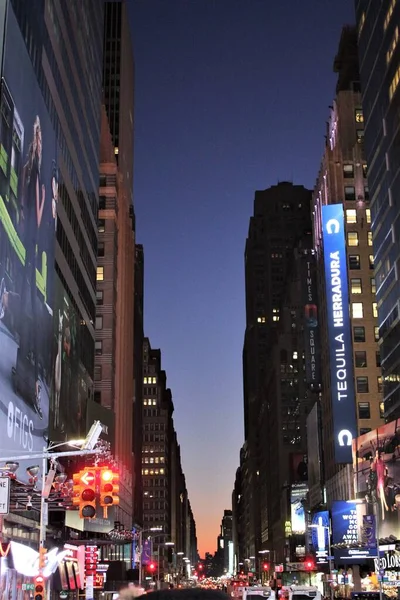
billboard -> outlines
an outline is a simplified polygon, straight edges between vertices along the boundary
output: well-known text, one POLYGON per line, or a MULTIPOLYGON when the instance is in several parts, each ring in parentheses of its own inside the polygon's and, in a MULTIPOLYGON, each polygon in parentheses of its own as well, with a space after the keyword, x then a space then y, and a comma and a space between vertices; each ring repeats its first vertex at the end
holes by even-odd
POLYGON ((328 560, 329 551, 330 520, 328 511, 318 511, 312 515, 311 524, 310 523, 311 550, 315 555, 317 564, 326 564, 328 560))
POLYGON ((335 459, 336 463, 352 463, 352 441, 357 434, 352 346, 349 306, 347 267, 343 208, 340 204, 322 206, 322 219, 327 313, 329 354, 330 358, 330 376, 335 459))
MULTIPOLYGON (((52 349, 55 232, 58 191, 58 178, 56 138, 35 74, 13 11, 9 3, 5 36, 3 74, 1 85, 0 150, 0 403, 3 416, 0 426, 0 448, 4 455, 15 455, 41 451, 48 434, 49 401, 52 381, 52 349)), ((17 475, 20 480, 25 480, 24 468, 20 468, 17 475)))
POLYGON ((308 487, 307 483, 298 483, 291 486, 291 526, 293 534, 305 534, 305 503, 308 491, 308 487))
POLYGON ((302 284, 302 302, 304 306, 304 326, 305 348, 305 366, 306 382, 309 384, 319 384, 321 380, 320 369, 320 355, 319 332, 318 308, 317 303, 317 285, 316 262, 315 257, 312 251, 308 251, 302 258, 301 266, 302 284))
POLYGON ((323 501, 321 481, 322 481, 321 464, 320 426, 319 425, 319 406, 316 402, 307 417, 306 425, 307 429, 307 445, 308 467, 309 501, 311 507, 317 506, 323 501))
POLYGON ((80 360, 80 318, 69 296, 56 274, 55 279, 55 287, 52 354, 53 358, 52 370, 53 374, 49 424, 50 438, 58 440, 84 438, 87 432, 86 427, 86 402, 91 391, 92 383, 80 360))
POLYGON ((334 501, 332 504, 332 538, 333 544, 343 544, 344 548, 338 548, 334 550, 335 561, 340 562, 364 563, 366 558, 375 556, 377 550, 367 545, 363 546, 361 542, 361 537, 363 521, 360 510, 360 506, 356 500, 350 500, 348 501, 334 501))
POLYGON ((396 420, 386 424, 370 432, 359 437, 353 441, 353 465, 355 481, 355 489, 357 497, 365 499, 365 503, 359 506, 358 513, 377 513, 380 539, 391 536, 399 537, 400 533, 400 422, 396 420))

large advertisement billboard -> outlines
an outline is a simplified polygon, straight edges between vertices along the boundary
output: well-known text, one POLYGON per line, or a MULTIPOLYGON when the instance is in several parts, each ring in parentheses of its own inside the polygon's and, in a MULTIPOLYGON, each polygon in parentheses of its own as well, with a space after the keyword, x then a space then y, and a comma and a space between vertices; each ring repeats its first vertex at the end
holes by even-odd
POLYGON ((313 514, 311 520, 310 528, 311 546, 310 550, 315 554, 317 564, 326 564, 328 561, 329 552, 330 548, 329 544, 330 528, 330 519, 328 511, 318 511, 313 514))
POLYGON ((291 506, 291 528, 293 534, 304 534, 306 529, 305 512, 305 505, 308 491, 308 487, 307 483, 298 483, 292 485, 290 494, 291 506))
POLYGON ((49 430, 51 439, 61 440, 66 439, 77 439, 86 436, 86 405, 90 392, 91 382, 80 360, 81 345, 80 340, 80 318, 71 299, 56 275, 55 280, 55 291, 53 329, 53 381, 50 408, 49 430))
POLYGON ((317 292, 317 285, 316 262, 315 257, 312 251, 308 251, 302 258, 301 266, 302 276, 302 302, 304 306, 304 322, 306 382, 309 384, 319 384, 321 380, 320 369, 319 321, 318 315, 317 292))
POLYGON ((365 501, 359 507, 359 513, 376 513, 378 518, 380 539, 395 535, 397 540, 400 535, 400 423, 397 419, 359 437, 353 441, 353 463, 356 495, 365 501))
MULTIPOLYGON (((49 400, 52 382, 52 360, 54 264, 55 235, 58 180, 56 137, 22 37, 13 11, 9 4, 5 36, 3 75, 1 87, 0 150, 0 405, 4 417, 0 424, 0 448, 4 456, 23 454, 42 450, 48 431, 49 400)), ((20 467, 17 474, 20 481, 28 477, 20 467)))
POLYGON ((352 463, 352 440, 357 436, 357 429, 351 335, 345 237, 343 205, 339 204, 322 206, 322 217, 324 256, 328 334, 328 338, 330 361, 330 376, 335 458, 336 463, 352 463))
POLYGON ((360 504, 355 500, 347 501, 334 501, 332 504, 332 540, 334 544, 340 546, 334 549, 335 562, 343 562, 364 563, 366 558, 376 556, 376 550, 367 544, 363 545, 362 541, 363 519, 360 509, 360 504))

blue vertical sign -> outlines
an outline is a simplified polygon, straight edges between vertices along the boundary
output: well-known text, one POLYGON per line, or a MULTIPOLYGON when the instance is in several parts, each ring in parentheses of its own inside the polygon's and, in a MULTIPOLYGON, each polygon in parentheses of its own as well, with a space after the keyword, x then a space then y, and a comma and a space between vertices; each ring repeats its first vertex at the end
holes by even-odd
POLYGON ((355 401, 354 379, 349 304, 346 251, 344 221, 344 213, 342 203, 322 206, 322 218, 326 295, 328 330, 328 338, 330 362, 331 398, 332 404, 335 463, 352 464, 352 441, 357 435, 357 427, 355 401))

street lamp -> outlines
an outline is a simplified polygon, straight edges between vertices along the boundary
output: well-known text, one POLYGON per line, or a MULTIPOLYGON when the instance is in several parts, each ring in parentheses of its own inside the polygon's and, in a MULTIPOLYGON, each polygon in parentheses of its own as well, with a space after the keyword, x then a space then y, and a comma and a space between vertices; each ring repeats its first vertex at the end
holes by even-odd
POLYGON ((331 550, 331 530, 329 525, 324 525, 315 523, 308 526, 314 529, 323 529, 324 533, 327 531, 328 537, 328 559, 329 567, 330 589, 330 596, 331 600, 333 600, 334 596, 334 592, 332 583, 333 583, 332 555, 331 550))
MULTIPOLYGON (((143 534, 150 533, 162 532, 163 527, 159 526, 155 526, 145 530, 141 530, 137 533, 139 533, 139 539, 138 537, 139 545, 139 587, 141 587, 142 581, 142 571, 143 549, 143 534)), ((147 539, 149 539, 155 536, 148 536, 147 539)))

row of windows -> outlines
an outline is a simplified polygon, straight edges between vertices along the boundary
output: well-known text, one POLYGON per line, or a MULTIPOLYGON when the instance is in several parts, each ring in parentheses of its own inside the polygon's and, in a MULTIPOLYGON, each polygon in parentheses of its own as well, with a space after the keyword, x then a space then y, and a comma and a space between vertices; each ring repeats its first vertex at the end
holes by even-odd
MULTIPOLYGON (((361 419, 370 419, 371 417, 370 403, 368 402, 359 402, 358 405, 358 418, 361 419)), ((380 404, 380 418, 384 418, 384 404, 382 401, 380 404)))
POLYGON ((160 442, 164 442, 165 440, 165 436, 164 434, 156 433, 143 433, 143 441, 146 442, 156 442, 154 443, 160 442))
MULTIPOLYGON (((351 304, 351 314, 353 319, 357 319, 365 317, 364 316, 364 307, 362 302, 354 302, 352 303, 351 304)), ((378 317, 377 304, 375 301, 373 304, 372 302, 372 307, 373 317, 376 318, 378 317)))
POLYGON ((157 406, 157 400, 155 399, 143 399, 143 405, 146 406, 157 406))
POLYGON ((144 377, 143 379, 143 383, 146 384, 156 384, 157 382, 157 378, 155 377, 144 377))
MULTIPOLYGON (((356 196, 356 190, 354 186, 345 186, 344 189, 344 197, 345 201, 354 201, 357 199, 356 196)), ((369 190, 368 186, 364 186, 364 198, 365 200, 369 200, 369 190)))
MULTIPOLYGON (((353 329, 353 336, 354 342, 358 343, 362 343, 366 341, 365 328, 364 326, 354 326, 353 329)), ((374 330, 374 339, 376 342, 379 341, 379 327, 375 325, 374 330)))
POLYGON ((159 456, 161 457, 155 456, 157 457, 143 457, 142 459, 142 463, 145 464, 155 464, 164 463, 165 461, 165 457, 163 456, 159 456))
POLYGON ((159 453, 164 452, 164 445, 159 445, 157 446, 143 446, 142 451, 142 453, 159 453))
POLYGON ((165 502, 155 501, 153 502, 144 502, 143 505, 143 509, 146 510, 166 510, 167 508, 167 503, 165 502))
POLYGON ((143 487, 166 487, 166 478, 164 477, 162 478, 157 478, 147 479, 143 481, 143 487))
POLYGON ((165 474, 165 469, 163 468, 159 468, 161 469, 142 469, 142 475, 161 475, 165 474))
POLYGON ((146 417, 156 417, 160 416, 159 413, 158 409, 143 409, 143 416, 146 417))
MULTIPOLYGON (((359 211, 356 210, 358 209, 346 209, 346 222, 349 224, 356 224, 358 220, 358 215, 359 211)), ((367 223, 371 223, 371 211, 368 207, 365 211, 366 221, 367 223)))
MULTIPOLYGON (((354 165, 352 164, 344 164, 343 167, 343 177, 346 179, 353 179, 354 177, 354 165)), ((368 169, 366 164, 362 164, 363 173, 363 177, 366 178, 368 169)))
POLYGON ((157 394, 157 387, 144 387, 143 390, 143 394, 147 396, 156 396, 157 394))
POLYGON ((143 428, 145 432, 146 431, 165 431, 165 423, 145 423, 143 428))
MULTIPOLYGON (((347 235, 347 242, 348 246, 352 246, 352 247, 360 245, 359 244, 359 236, 358 232, 348 232, 347 235)), ((372 246, 373 242, 372 241, 372 232, 368 230, 368 246, 372 246)))
MULTIPOLYGON (((361 268, 361 259, 360 255, 349 255, 348 259, 349 263, 349 269, 352 270, 360 270, 361 268)), ((373 255, 369 255, 368 260, 369 258, 369 269, 373 270, 374 268, 374 257, 373 255)))
MULTIPOLYGON (((360 368, 365 368, 368 366, 367 363, 367 355, 366 351, 357 351, 359 350, 355 351, 355 367, 360 368)), ((380 356, 380 352, 376 350, 376 358, 375 362, 377 367, 381 366, 380 356)))
MULTIPOLYGON (((362 289, 362 282, 361 278, 351 278, 350 281, 350 290, 352 294, 362 294, 363 290, 362 289)), ((375 278, 371 278, 370 281, 370 285, 372 294, 376 294, 376 287, 375 278)))
MULTIPOLYGON (((162 498, 166 497, 166 490, 162 489, 155 489, 157 490, 153 490, 150 492, 148 491, 144 492, 144 496, 147 496, 151 498, 155 497, 156 498, 162 498)), ((152 482, 154 480, 146 479, 145 482, 148 483, 152 482)))
MULTIPOLYGON (((368 376, 358 376, 354 379, 356 379, 356 391, 361 394, 364 393, 369 393, 369 381, 368 376)), ((377 379, 378 387, 378 392, 382 392, 383 389, 382 378, 380 375, 377 379)))

